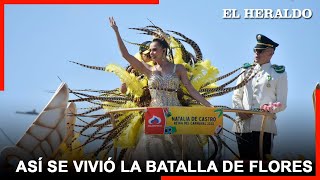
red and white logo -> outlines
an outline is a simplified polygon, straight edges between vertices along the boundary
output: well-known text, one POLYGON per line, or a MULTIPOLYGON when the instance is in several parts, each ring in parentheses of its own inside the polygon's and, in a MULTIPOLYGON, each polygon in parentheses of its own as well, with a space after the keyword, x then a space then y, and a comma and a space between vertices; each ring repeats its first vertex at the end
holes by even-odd
POLYGON ((148 108, 147 114, 146 112, 145 115, 145 134, 164 134, 165 125, 165 121, 166 119, 162 108, 148 108))
POLYGON ((149 125, 156 125, 161 123, 161 118, 157 117, 158 116, 153 116, 152 118, 148 120, 149 125))

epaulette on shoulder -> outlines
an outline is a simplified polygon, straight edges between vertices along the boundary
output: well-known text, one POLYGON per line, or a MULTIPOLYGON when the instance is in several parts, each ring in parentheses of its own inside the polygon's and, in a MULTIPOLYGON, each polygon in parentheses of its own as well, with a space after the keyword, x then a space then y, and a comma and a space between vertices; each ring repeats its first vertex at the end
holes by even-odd
POLYGON ((281 65, 278 65, 274 64, 271 66, 277 73, 281 73, 285 72, 285 66, 281 65))
POLYGON ((245 69, 247 69, 251 67, 253 65, 249 63, 244 63, 242 67, 245 69))

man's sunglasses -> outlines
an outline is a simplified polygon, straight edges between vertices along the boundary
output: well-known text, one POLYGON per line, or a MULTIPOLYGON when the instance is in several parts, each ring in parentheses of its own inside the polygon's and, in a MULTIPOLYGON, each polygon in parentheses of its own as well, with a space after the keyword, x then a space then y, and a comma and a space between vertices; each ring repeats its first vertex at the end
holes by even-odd
POLYGON ((268 49, 268 48, 264 49, 253 49, 254 53, 260 54, 264 52, 264 51, 268 49))

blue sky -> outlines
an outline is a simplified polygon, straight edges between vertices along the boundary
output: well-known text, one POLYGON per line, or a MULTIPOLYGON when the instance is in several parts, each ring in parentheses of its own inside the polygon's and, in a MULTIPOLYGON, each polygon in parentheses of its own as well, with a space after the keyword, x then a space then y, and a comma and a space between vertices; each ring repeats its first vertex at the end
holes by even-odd
MULTIPOLYGON (((253 53, 252 49, 256 42, 254 37, 259 33, 264 34, 280 44, 273 58, 272 63, 286 66, 289 84, 288 107, 285 112, 280 113, 277 121, 279 134, 276 138, 275 150, 288 147, 293 147, 295 151, 308 152, 314 148, 315 125, 312 101, 312 92, 316 83, 320 81, 320 62, 317 53, 319 47, 320 3, 315 0, 302 1, 292 0, 274 0, 264 1, 248 0, 244 1, 220 0, 204 0, 185 2, 165 0, 161 0, 159 5, 5 5, 5 91, 0 93, 0 127, 16 142, 36 117, 16 114, 15 111, 28 111, 34 109, 41 111, 53 95, 46 90, 55 90, 60 84, 58 76, 73 89, 112 89, 120 86, 120 81, 114 74, 86 69, 68 62, 70 60, 90 65, 103 66, 112 63, 126 66, 127 62, 121 58, 114 34, 108 23, 108 16, 114 16, 124 39, 135 42, 141 42, 150 38, 128 28, 150 25, 148 19, 164 29, 178 31, 196 41, 202 50, 205 59, 209 59, 219 70, 221 74, 229 72, 247 62, 253 62, 253 53), (248 8, 271 9, 311 9, 313 13, 312 19, 223 19, 223 9, 238 9, 239 14, 243 16, 243 10, 248 8)), ((231 106, 231 93, 211 100, 212 104, 231 106)), ((137 46, 127 45, 129 51, 134 55, 137 51, 137 46)), ((1 140, 0 147, 6 143, 1 140)), ((226 127, 230 126, 226 121, 226 127)))

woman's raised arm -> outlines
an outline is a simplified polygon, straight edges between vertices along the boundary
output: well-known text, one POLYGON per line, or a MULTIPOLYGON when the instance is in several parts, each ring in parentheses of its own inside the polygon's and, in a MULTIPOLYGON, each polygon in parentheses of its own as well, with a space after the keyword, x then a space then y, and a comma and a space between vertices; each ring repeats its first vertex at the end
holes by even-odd
POLYGON ((134 68, 138 70, 142 73, 147 75, 148 77, 151 72, 152 71, 141 62, 129 53, 122 39, 115 21, 113 17, 109 17, 110 26, 112 27, 116 35, 117 40, 118 44, 122 57, 126 59, 134 68))

